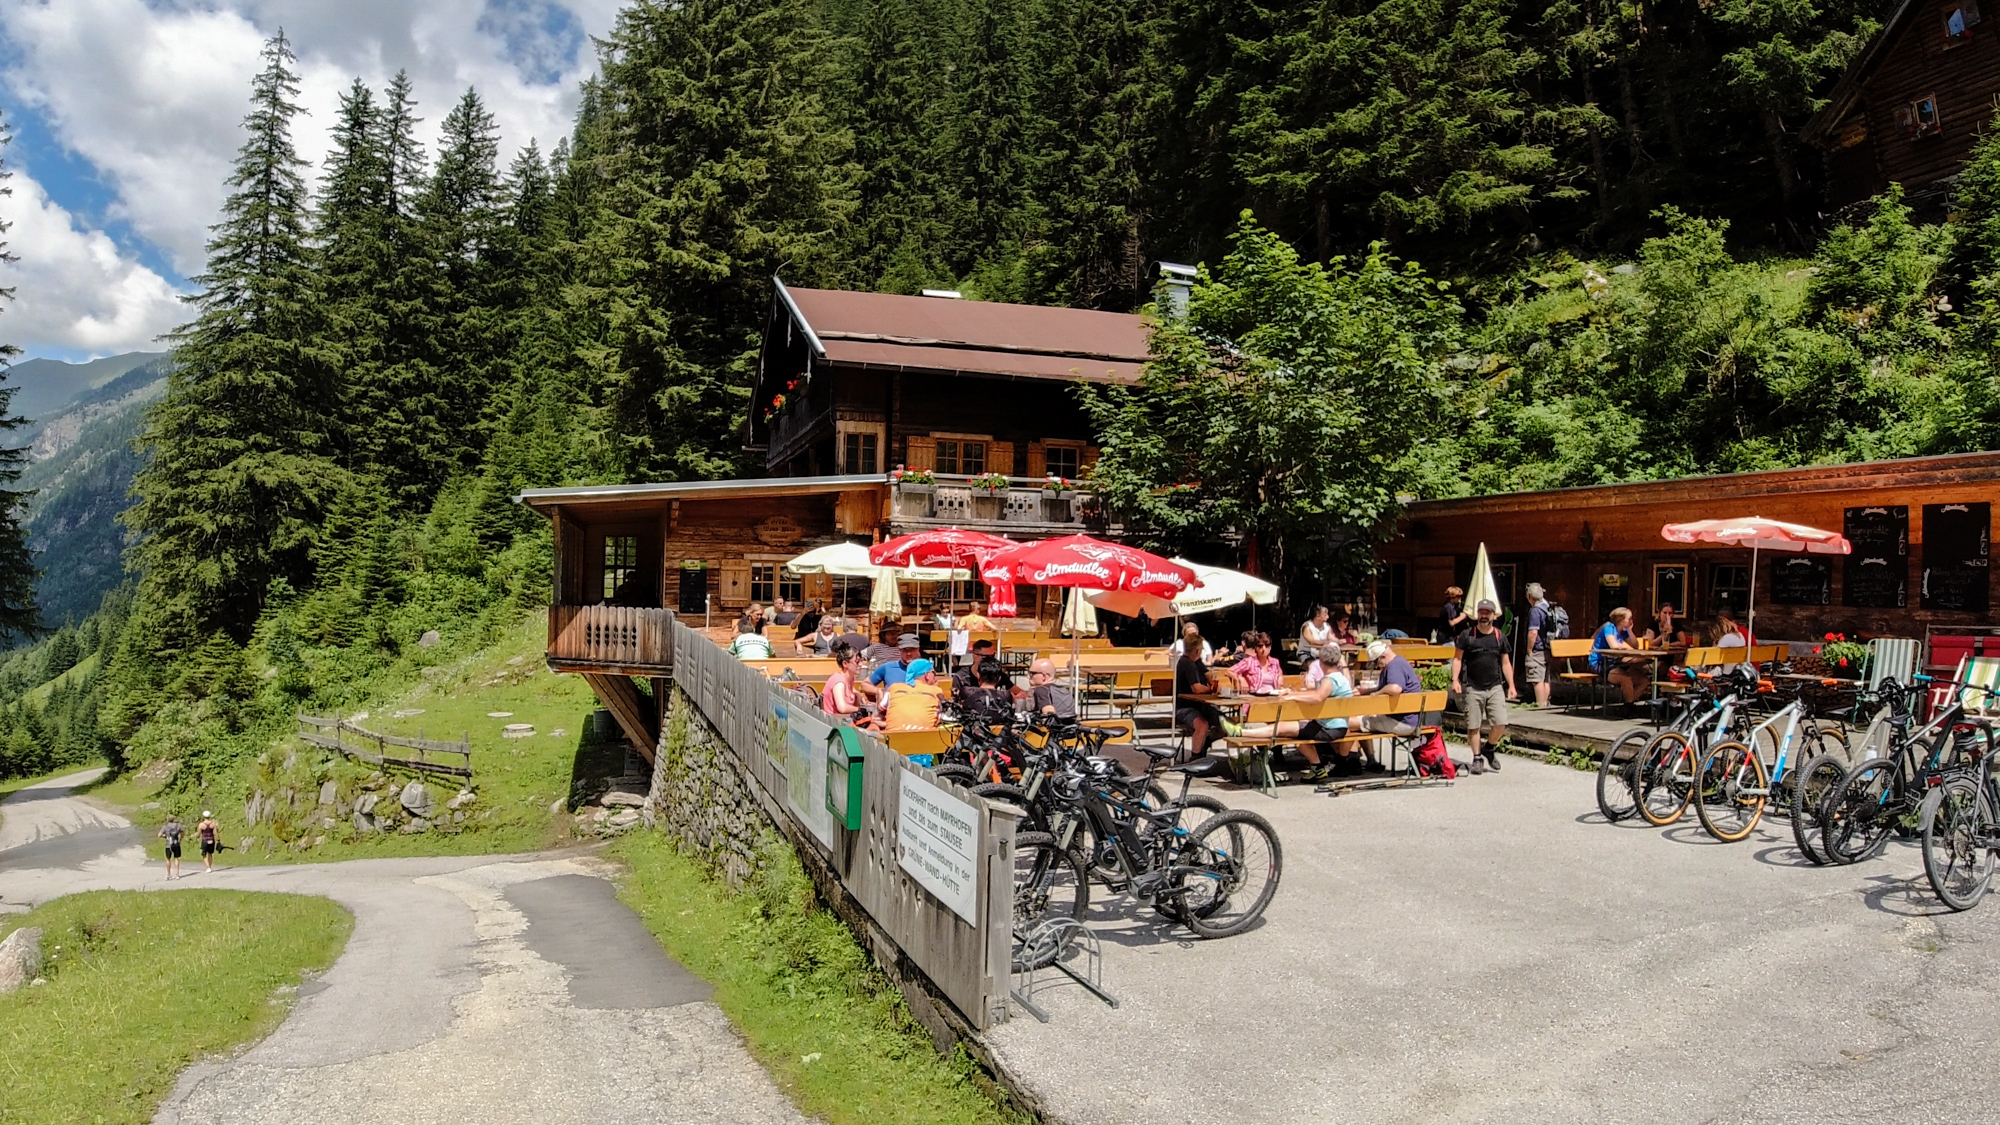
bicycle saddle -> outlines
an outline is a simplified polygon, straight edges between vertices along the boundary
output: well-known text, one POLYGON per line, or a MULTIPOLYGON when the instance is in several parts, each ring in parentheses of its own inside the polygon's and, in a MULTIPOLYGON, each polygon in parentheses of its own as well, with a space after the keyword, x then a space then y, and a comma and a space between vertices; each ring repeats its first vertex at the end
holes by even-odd
POLYGON ((1170 771, 1180 772, 1193 777, 1209 777, 1228 774, 1232 771, 1227 760, 1216 757, 1204 757, 1182 765, 1166 767, 1170 771))

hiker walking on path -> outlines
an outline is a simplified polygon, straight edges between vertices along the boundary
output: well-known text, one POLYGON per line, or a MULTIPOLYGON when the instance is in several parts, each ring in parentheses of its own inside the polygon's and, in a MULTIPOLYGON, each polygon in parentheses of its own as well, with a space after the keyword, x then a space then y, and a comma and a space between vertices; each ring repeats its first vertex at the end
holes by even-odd
POLYGON ((196 830, 200 845, 205 872, 212 872, 214 856, 220 849, 219 825, 214 821, 212 811, 205 810, 196 830))
POLYGON ((158 837, 165 840, 165 858, 168 880, 175 880, 178 875, 182 851, 182 840, 184 829, 177 814, 170 814, 166 822, 158 832, 158 837))

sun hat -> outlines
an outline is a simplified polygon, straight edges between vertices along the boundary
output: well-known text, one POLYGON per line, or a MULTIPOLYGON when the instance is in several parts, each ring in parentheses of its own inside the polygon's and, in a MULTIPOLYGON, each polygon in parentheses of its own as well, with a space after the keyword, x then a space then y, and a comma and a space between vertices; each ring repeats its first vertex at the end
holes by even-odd
POLYGON ((1371 660, 1379 660, 1390 651, 1391 647, 1386 641, 1377 640, 1370 643, 1365 650, 1367 657, 1371 660))
POLYGON ((201 815, 205 818, 211 818, 214 814, 210 810, 205 810, 201 815))

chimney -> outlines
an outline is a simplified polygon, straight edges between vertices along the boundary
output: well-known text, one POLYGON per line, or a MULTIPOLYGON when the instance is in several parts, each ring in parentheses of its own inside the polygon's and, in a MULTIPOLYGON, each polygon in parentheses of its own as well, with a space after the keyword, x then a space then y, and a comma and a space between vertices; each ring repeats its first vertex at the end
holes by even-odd
POLYGON ((1198 267, 1161 261, 1159 265, 1162 312, 1173 320, 1186 317, 1192 287, 1198 275, 1198 267))

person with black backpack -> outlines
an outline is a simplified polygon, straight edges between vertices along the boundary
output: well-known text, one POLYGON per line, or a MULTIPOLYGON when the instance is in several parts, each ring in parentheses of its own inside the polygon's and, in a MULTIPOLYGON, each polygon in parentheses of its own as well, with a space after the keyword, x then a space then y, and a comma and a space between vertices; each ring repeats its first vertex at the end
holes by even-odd
POLYGON ((1552 688, 1549 673, 1550 641, 1566 636, 1567 615, 1561 608, 1550 603, 1541 584, 1530 582, 1525 588, 1530 604, 1527 620, 1527 649, 1525 659, 1525 678, 1534 695, 1534 703, 1524 705, 1542 709, 1549 706, 1552 688))

